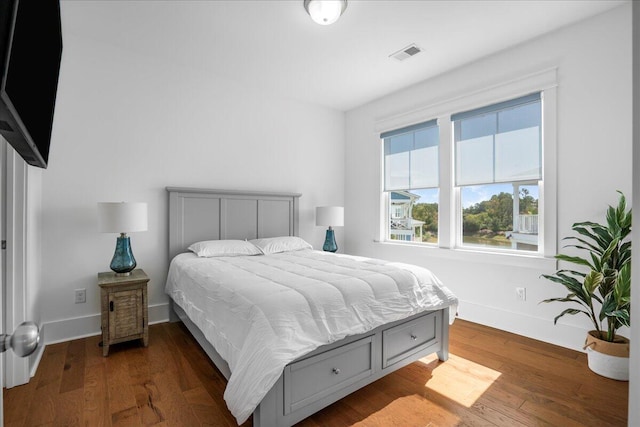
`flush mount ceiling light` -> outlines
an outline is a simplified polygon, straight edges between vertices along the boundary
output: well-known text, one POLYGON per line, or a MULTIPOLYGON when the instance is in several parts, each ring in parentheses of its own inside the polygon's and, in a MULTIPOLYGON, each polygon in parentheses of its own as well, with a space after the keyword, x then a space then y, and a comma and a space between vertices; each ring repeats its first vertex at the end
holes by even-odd
POLYGON ((347 6, 347 0, 304 0, 304 8, 313 20, 320 25, 330 25, 337 21, 345 10, 347 6))

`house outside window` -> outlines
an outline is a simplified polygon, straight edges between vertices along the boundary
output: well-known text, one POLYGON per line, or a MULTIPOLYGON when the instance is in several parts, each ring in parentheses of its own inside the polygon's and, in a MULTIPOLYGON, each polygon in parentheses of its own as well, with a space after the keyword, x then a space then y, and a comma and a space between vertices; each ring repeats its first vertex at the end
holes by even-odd
POLYGON ((386 225, 386 235, 388 240, 424 243, 437 243, 438 217, 439 149, 439 135, 437 122, 433 120, 382 134, 384 149, 384 191, 387 206, 386 225))

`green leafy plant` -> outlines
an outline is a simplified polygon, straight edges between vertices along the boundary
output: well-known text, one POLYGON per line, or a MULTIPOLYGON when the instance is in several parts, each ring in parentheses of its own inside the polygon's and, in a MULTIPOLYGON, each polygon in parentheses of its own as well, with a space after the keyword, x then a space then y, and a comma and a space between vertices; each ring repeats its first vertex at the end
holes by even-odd
POLYGON ((622 326, 630 327, 631 259, 631 242, 628 238, 631 232, 632 214, 631 209, 627 210, 625 196, 620 192, 618 207, 609 206, 606 216, 606 225, 590 222, 573 223, 572 230, 580 235, 564 238, 575 243, 566 246, 589 252, 587 257, 573 256, 561 254, 556 255, 556 259, 588 268, 589 272, 562 269, 551 275, 542 275, 542 277, 565 286, 570 293, 565 297, 547 299, 541 302, 566 302, 578 304, 578 308, 567 308, 554 318, 554 325, 561 316, 582 313, 589 317, 601 339, 612 342, 616 339, 616 330, 622 326), (606 328, 601 327, 606 319, 606 328))

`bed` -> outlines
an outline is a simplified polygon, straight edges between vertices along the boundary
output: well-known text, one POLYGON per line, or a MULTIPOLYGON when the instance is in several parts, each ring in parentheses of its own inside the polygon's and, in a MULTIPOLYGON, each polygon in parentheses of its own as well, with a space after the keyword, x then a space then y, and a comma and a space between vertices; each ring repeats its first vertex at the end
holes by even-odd
POLYGON ((324 253, 305 248, 295 251, 256 256, 201 258, 186 250, 193 242, 265 239, 299 242, 298 235, 298 193, 243 192, 169 187, 169 253, 172 261, 167 281, 167 292, 172 298, 172 311, 185 325, 228 381, 225 400, 239 424, 251 416, 255 427, 290 426, 360 388, 435 351, 442 362, 448 359, 448 325, 452 321, 457 301, 427 270, 396 263, 324 253), (349 315, 335 316, 339 309, 321 301, 324 295, 330 295, 339 282, 346 289, 356 289, 362 281, 371 292, 382 295, 382 301, 376 309, 356 309, 356 303, 343 296, 335 299, 352 308, 349 315), (316 319, 318 311, 327 310, 326 316, 320 316, 322 329, 303 334, 289 327, 290 317, 279 314, 290 308, 304 325, 307 315, 301 306, 308 306, 316 319), (412 283, 391 292, 389 282, 398 283, 411 279, 412 283), (259 331, 242 330, 241 317, 251 317, 247 322, 259 331), (239 279, 237 287, 230 287, 227 277, 239 279), (411 302, 408 294, 417 294, 420 304, 411 302), (258 344, 251 347, 245 344, 245 335, 258 344), (253 310, 253 304, 263 304, 263 300, 272 300, 268 304, 253 310), (280 288, 288 291, 270 299, 280 288), (325 323, 338 323, 339 327, 328 326, 324 331, 325 323), (385 312, 384 320, 377 319, 378 312, 385 312), (215 284, 200 284, 199 280, 208 280, 215 284), (421 292, 438 288, 435 294, 421 292), (314 284, 305 288, 303 281, 314 284), (258 296, 256 289, 267 293, 258 296))

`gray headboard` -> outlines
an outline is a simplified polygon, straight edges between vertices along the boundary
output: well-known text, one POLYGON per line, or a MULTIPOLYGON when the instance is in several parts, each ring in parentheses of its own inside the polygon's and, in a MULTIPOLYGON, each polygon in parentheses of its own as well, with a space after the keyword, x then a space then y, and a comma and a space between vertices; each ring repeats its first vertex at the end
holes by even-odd
POLYGON ((169 194, 169 254, 171 259, 176 255, 185 251, 189 245, 195 242, 205 240, 238 239, 249 239, 294 235, 298 235, 298 199, 302 194, 238 191, 189 188, 166 187, 169 194))

